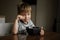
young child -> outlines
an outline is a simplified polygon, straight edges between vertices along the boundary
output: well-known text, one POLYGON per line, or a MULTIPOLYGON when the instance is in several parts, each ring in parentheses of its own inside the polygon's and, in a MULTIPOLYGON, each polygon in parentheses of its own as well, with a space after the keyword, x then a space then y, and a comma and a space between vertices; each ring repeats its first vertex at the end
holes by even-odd
POLYGON ((35 26, 31 20, 31 14, 32 8, 31 10, 31 5, 30 5, 26 3, 22 3, 22 4, 18 6, 18 14, 15 20, 13 28, 13 34, 16 34, 20 32, 21 33, 24 29, 26 32, 26 27, 32 28, 35 27, 35 26))

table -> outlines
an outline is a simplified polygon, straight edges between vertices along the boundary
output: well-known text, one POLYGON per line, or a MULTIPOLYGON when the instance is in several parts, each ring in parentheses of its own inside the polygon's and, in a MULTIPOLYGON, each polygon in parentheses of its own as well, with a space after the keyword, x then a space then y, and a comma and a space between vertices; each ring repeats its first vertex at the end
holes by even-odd
POLYGON ((45 32, 45 35, 44 36, 36 35, 25 35, 17 34, 19 35, 14 35, 2 36, 1 35, 0 40, 60 40, 60 33, 54 32, 45 32))

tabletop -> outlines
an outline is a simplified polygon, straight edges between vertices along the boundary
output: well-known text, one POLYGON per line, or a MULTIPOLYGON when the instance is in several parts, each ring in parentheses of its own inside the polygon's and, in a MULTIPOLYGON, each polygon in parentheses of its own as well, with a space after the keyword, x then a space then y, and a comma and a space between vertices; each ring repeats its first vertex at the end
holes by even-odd
POLYGON ((60 40, 60 33, 54 32, 45 32, 45 35, 44 36, 38 35, 22 35, 24 34, 12 35, 4 36, 0 36, 0 40, 60 40))

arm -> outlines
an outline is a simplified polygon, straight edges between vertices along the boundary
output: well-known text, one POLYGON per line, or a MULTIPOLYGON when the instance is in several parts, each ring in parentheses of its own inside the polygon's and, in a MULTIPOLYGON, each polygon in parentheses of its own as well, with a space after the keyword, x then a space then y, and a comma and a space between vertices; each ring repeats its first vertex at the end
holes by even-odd
POLYGON ((17 34, 18 32, 18 25, 19 27, 18 23, 19 17, 18 15, 17 18, 16 18, 14 23, 12 32, 13 34, 17 34))
POLYGON ((18 32, 18 28, 19 26, 18 21, 24 19, 24 17, 20 15, 19 14, 15 20, 12 32, 13 34, 17 34, 18 32))

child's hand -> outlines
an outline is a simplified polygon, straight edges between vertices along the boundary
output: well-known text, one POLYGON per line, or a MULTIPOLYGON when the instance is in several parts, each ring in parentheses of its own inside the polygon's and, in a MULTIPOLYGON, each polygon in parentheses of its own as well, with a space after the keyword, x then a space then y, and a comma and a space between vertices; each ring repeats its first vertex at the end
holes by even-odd
POLYGON ((41 27, 40 35, 44 35, 44 29, 45 28, 41 27))
POLYGON ((18 20, 22 20, 26 18, 25 17, 21 15, 18 15, 17 18, 18 20))

